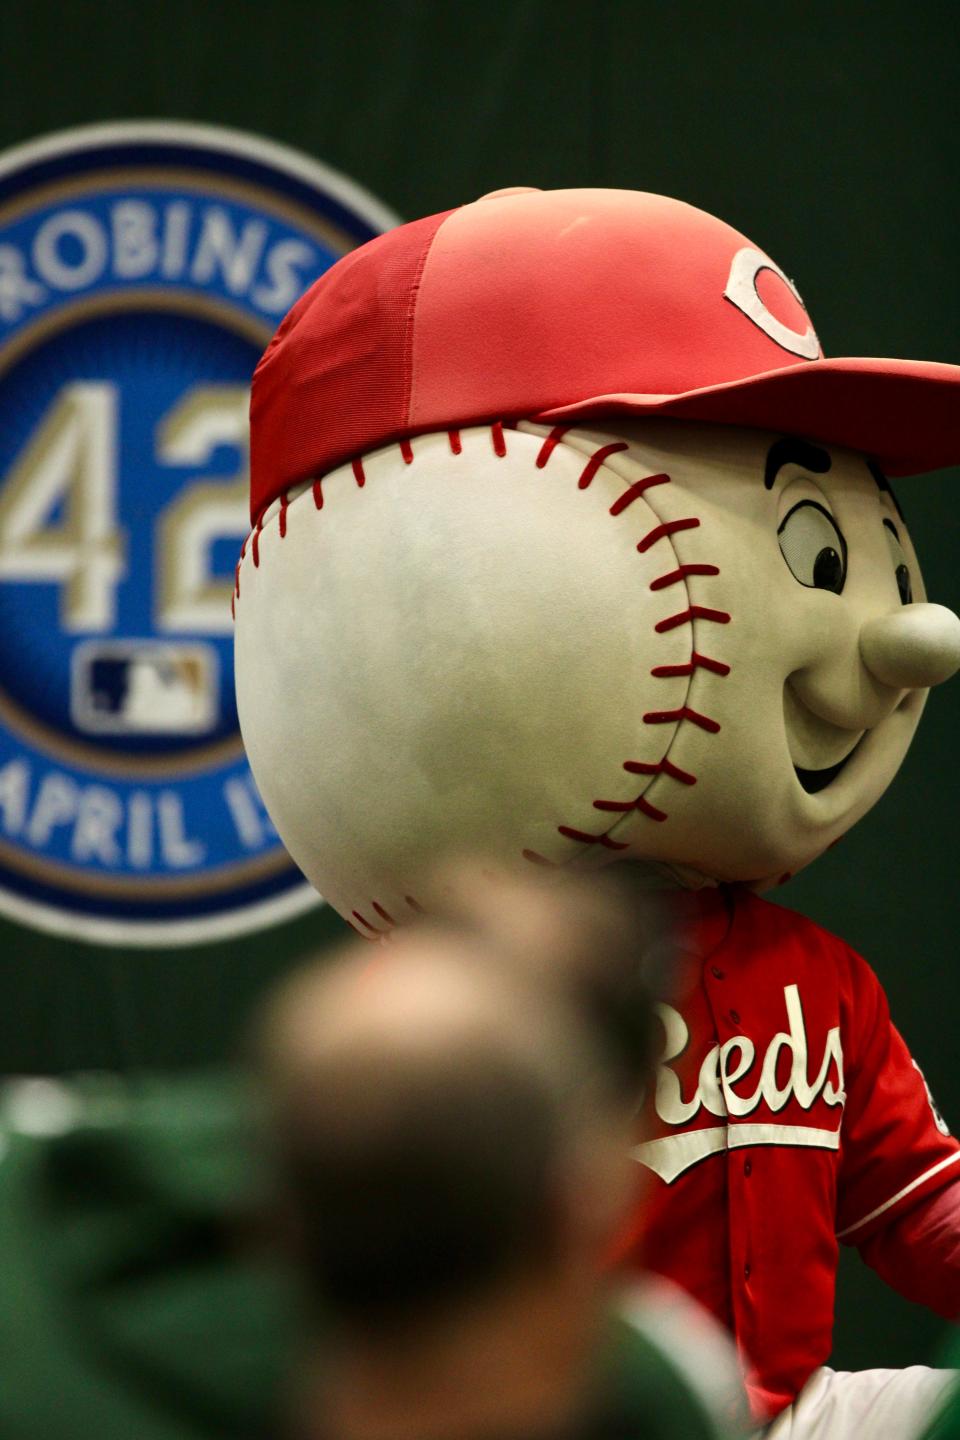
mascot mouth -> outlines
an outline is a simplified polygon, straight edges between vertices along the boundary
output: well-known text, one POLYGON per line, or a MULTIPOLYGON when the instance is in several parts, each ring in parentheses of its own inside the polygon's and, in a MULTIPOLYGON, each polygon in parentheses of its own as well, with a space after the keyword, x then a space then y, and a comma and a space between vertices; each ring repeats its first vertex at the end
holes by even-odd
POLYGON ((844 758, 835 764, 822 769, 805 769, 794 765, 794 771, 801 786, 806 793, 813 794, 820 792, 833 782, 839 775, 859 748, 865 736, 861 736, 857 743, 844 758))
POLYGON ((792 684, 788 682, 784 689, 784 712, 788 750, 796 778, 804 792, 811 795, 821 792, 837 779, 870 733, 869 729, 856 730, 839 726, 825 719, 801 700, 792 684))

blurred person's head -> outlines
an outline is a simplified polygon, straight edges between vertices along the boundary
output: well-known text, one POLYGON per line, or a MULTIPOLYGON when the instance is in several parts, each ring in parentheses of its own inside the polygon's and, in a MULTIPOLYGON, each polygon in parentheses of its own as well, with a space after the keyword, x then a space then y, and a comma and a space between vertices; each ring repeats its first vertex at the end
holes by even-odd
POLYGON ((668 996, 674 988, 680 931, 674 906, 662 891, 645 885, 643 874, 634 865, 620 865, 587 875, 553 874, 536 879, 460 862, 443 870, 443 909, 439 920, 467 931, 488 946, 500 962, 570 1004, 603 1051, 609 1075, 626 1105, 636 1107, 649 1080, 654 1055, 652 995, 668 996))
MULTIPOLYGON (((448 917, 400 934, 375 952, 360 946, 294 977, 275 1000, 263 1028, 263 1051, 286 1240, 306 1295, 325 1370, 315 1406, 343 1435, 444 1437, 536 1433, 561 1428, 574 1410, 606 1292, 600 1264, 633 1193, 624 1067, 573 986, 546 984, 538 948, 560 939, 550 927, 523 936, 539 898, 494 887, 495 931, 470 920, 477 881, 454 892, 448 917)), ((568 924, 562 941, 572 973, 606 973, 596 954, 610 941, 587 922, 577 943, 568 924)), ((628 1047, 640 1070, 644 1062, 641 1024, 628 1047)))

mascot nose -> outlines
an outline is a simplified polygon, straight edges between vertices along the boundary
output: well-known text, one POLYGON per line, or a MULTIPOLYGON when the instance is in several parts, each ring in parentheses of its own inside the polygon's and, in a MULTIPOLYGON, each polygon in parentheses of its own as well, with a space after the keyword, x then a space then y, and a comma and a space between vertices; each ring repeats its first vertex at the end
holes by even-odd
POLYGON ((897 690, 927 688, 950 678, 960 667, 960 618, 946 607, 925 602, 909 604, 896 612, 874 618, 863 626, 860 636, 861 657, 873 676, 883 684, 897 690))

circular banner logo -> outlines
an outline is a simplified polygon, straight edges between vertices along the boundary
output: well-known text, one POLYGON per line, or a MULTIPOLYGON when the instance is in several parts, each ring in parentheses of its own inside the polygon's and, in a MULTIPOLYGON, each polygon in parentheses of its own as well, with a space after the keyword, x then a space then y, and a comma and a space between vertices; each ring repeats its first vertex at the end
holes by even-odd
POLYGON ((219 938, 294 915, 319 901, 281 847, 244 758, 234 698, 230 601, 236 556, 249 527, 247 409, 252 369, 282 316, 310 284, 341 255, 396 222, 391 214, 346 178, 288 149, 230 130, 180 124, 140 123, 90 127, 50 137, 0 156, 0 912, 34 927, 107 943, 177 944, 219 938))

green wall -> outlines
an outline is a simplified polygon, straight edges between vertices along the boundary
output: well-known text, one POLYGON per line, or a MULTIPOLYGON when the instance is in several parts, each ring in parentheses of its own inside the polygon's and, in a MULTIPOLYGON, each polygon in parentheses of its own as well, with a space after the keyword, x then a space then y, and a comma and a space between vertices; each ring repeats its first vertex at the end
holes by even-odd
MULTIPOLYGON (((341 169, 407 218, 450 206, 502 185, 606 185, 662 190, 719 213, 775 256, 802 289, 828 354, 905 355, 960 361, 958 31, 955 6, 944 3, 738 3, 577 4, 570 0, 403 3, 188 0, 0 0, 0 149, 57 128, 111 118, 168 117, 230 124, 288 142, 341 169)), ((122 952, 72 945, 0 925, 0 1070, 197 1065, 230 1051, 254 996, 298 954, 343 932, 339 920, 323 911, 279 930, 193 951, 122 952)), ((957 877, 955 833, 960 680, 932 698, 913 752, 888 795, 858 830, 783 893, 784 899, 842 934, 869 957, 889 991, 893 1010, 949 1116, 960 1125, 960 1079, 955 1062, 957 877)), ((922 1359, 938 1330, 931 1318, 895 1299, 854 1259, 845 1268, 835 1364, 845 1367, 922 1359)), ((955 471, 899 485, 933 598, 960 610, 955 471)))

